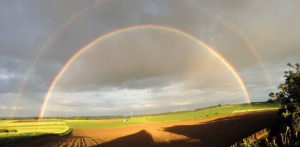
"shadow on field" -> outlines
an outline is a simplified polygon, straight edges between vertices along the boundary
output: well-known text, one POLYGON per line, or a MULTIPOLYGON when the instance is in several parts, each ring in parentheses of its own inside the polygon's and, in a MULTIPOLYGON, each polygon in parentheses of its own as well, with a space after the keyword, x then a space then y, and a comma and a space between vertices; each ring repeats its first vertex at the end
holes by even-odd
POLYGON ((249 115, 222 118, 207 122, 195 125, 182 125, 164 128, 164 132, 165 131, 186 136, 191 139, 186 140, 174 141, 167 143, 155 143, 152 138, 151 134, 144 130, 134 134, 123 137, 98 145, 99 147, 132 146, 141 146, 145 147, 152 146, 173 146, 177 147, 194 146, 228 146, 262 129, 271 127, 277 124, 279 117, 275 111, 264 111, 266 112, 254 113, 249 113, 249 115))

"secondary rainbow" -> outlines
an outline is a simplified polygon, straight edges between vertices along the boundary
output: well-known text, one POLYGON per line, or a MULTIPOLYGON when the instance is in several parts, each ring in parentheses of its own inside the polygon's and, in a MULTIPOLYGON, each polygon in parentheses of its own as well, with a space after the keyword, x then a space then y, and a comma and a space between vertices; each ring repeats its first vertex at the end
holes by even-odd
POLYGON ((274 84, 273 84, 269 75, 262 61, 262 60, 253 44, 243 32, 236 27, 236 26, 229 22, 224 20, 224 18, 218 17, 214 14, 213 13, 202 8, 197 1, 193 0, 189 0, 191 1, 183 1, 186 2, 193 2, 189 5, 195 7, 199 10, 204 14, 216 20, 216 23, 220 23, 221 24, 230 31, 236 34, 246 46, 253 56, 263 74, 264 77, 270 89, 274 89, 274 84))
POLYGON ((46 52, 49 47, 53 44, 62 33, 65 30, 72 24, 79 19, 89 11, 92 10, 90 9, 96 7, 99 5, 106 2, 107 1, 95 1, 92 5, 86 8, 79 11, 74 15, 67 20, 65 22, 47 41, 40 50, 30 67, 26 74, 25 73, 24 79, 21 85, 19 90, 19 94, 15 101, 12 114, 11 113, 11 118, 13 118, 15 117, 17 108, 20 102, 24 92, 25 87, 34 70, 34 69, 41 58, 46 52))
POLYGON ((132 26, 115 30, 116 31, 109 32, 98 37, 94 40, 83 47, 78 51, 67 61, 63 67, 56 76, 52 82, 44 98, 43 104, 42 104, 39 116, 40 120, 44 117, 44 113, 48 102, 52 92, 57 82, 63 74, 68 68, 75 59, 90 48, 92 46, 98 42, 112 36, 125 32, 141 29, 155 29, 167 31, 176 33, 177 34, 184 36, 196 42, 201 45, 211 53, 227 67, 231 72, 234 76, 238 82, 248 102, 251 103, 251 100, 247 89, 244 82, 234 67, 219 53, 214 49, 202 41, 190 34, 179 29, 168 26, 156 25, 148 24, 146 25, 142 25, 132 26))

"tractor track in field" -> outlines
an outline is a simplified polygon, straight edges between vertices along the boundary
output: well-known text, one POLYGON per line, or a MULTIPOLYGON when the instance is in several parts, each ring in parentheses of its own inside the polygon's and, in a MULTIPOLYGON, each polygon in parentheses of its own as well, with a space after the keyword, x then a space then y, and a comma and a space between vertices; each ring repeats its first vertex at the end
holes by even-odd
POLYGON ((227 146, 260 130, 266 128, 276 125, 279 120, 279 117, 276 110, 270 110, 266 111, 238 113, 229 114, 206 119, 175 122, 169 122, 151 123, 117 127, 84 129, 75 129, 68 136, 60 137, 54 136, 42 137, 20 143, 13 144, 9 146, 23 146, 66 147, 85 147, 94 146, 107 147, 130 146, 139 146, 148 147, 153 146, 157 147, 172 146, 178 147, 193 146, 227 146))

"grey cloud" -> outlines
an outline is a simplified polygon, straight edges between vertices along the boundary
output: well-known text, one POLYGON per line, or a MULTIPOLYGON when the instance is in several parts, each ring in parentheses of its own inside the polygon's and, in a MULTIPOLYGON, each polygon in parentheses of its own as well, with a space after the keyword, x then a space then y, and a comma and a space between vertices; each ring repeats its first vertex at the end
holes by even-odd
MULTIPOLYGON (((32 105, 32 109, 17 112, 22 116, 38 114, 40 104, 52 81, 69 58, 81 48, 97 37, 108 32, 133 25, 148 24, 164 25, 178 28, 191 34, 210 45, 223 55, 239 72, 254 100, 267 100, 266 94, 270 91, 256 60, 247 46, 245 39, 253 46, 263 63, 275 87, 282 79, 282 72, 287 62, 299 62, 299 39, 300 35, 299 24, 299 2, 294 0, 283 2, 281 0, 251 1, 228 0, 224 1, 214 0, 201 1, 145 0, 83 1, 79 0, 71 1, 4 0, 0 2, 0 89, 0 100, 7 108, 0 112, 1 116, 10 112, 27 72, 32 69, 31 76, 27 82, 20 105, 32 105), (50 39, 54 39, 36 65, 32 67, 34 61, 41 50, 50 39), (88 8, 87 12, 78 18, 76 16, 88 8), (61 31, 60 29, 69 21, 73 21, 61 31), (243 34, 245 38, 241 38, 238 33, 243 34), (230 27, 224 25, 224 20, 230 27)), ((121 34, 107 39, 96 45, 75 61, 58 82, 55 92, 78 93, 84 94, 95 91, 103 92, 114 89, 119 90, 129 89, 140 90, 149 89, 153 99, 135 103, 144 105, 151 100, 169 99, 165 96, 159 96, 154 93, 162 93, 163 89, 174 83, 182 82, 186 84, 186 89, 200 89, 206 91, 203 95, 216 100, 205 103, 193 98, 188 99, 196 103, 184 106, 172 106, 154 110, 149 107, 145 112, 170 111, 177 109, 186 109, 218 103, 230 103, 243 102, 239 86, 229 70, 200 46, 175 34, 159 31, 139 30, 121 34), (233 96, 233 99, 221 99, 222 93, 211 95, 215 91, 221 91, 227 97, 233 96)), ((121 113, 128 104, 123 107, 113 100, 102 101, 104 112, 107 107, 115 108, 115 113, 121 113), (115 107, 122 107, 122 110, 115 107)), ((70 115, 81 100, 71 103, 60 103, 57 110, 68 106, 70 115)), ((94 106, 89 110, 84 110, 85 114, 94 113, 96 106, 88 102, 79 109, 83 109, 87 106, 94 106)), ((179 102, 183 97, 169 98, 170 101, 179 102)))
POLYGON ((206 49, 192 41, 172 32, 164 31, 160 31, 153 29, 137 30, 131 32, 125 33, 114 36, 101 41, 83 53, 76 59, 72 63, 57 83, 57 86, 69 90, 75 87, 76 91, 85 90, 91 86, 99 87, 114 86, 126 88, 146 88, 160 85, 165 86, 181 80, 186 80, 203 87, 215 86, 216 88, 223 83, 227 83, 232 80, 232 75, 228 69, 225 69, 224 65, 206 49))

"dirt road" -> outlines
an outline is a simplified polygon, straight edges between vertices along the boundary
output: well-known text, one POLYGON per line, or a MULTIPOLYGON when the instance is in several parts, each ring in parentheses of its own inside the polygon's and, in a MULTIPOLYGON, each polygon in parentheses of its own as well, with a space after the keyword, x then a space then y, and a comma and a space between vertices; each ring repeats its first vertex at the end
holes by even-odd
POLYGON ((252 112, 231 114, 219 116, 207 119, 176 122, 153 123, 134 125, 122 127, 99 128, 89 129, 74 129, 71 135, 64 137, 43 137, 33 140, 13 145, 14 146, 73 146, 78 146, 82 147, 89 146, 98 146, 102 147, 113 146, 113 147, 120 146, 176 146, 227 146, 260 130, 264 128, 273 126, 280 120, 275 109, 274 111, 252 112))

